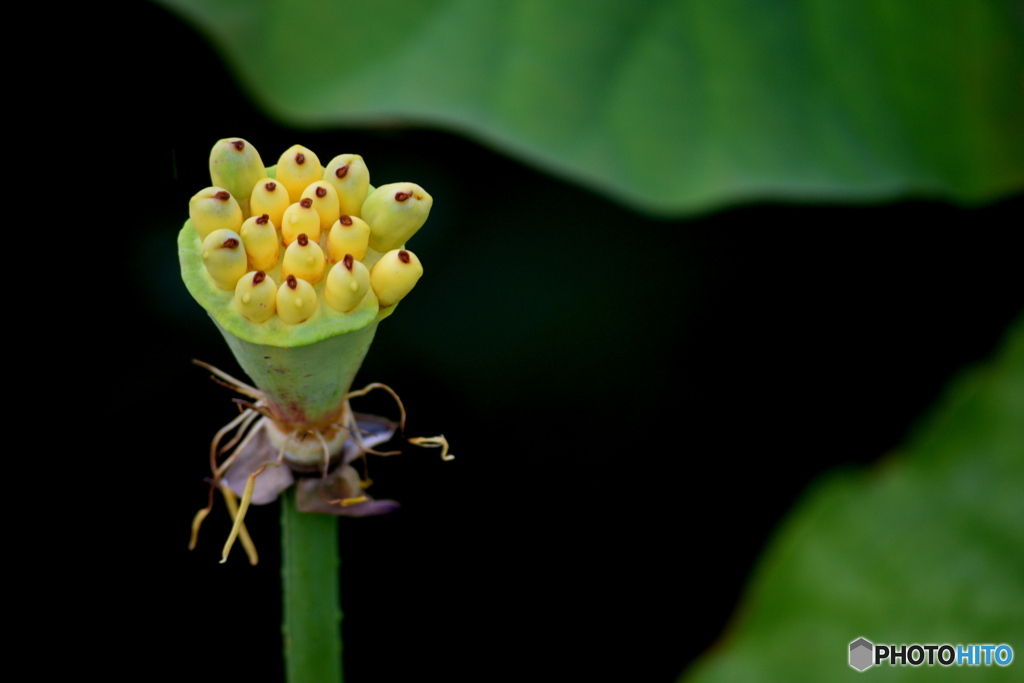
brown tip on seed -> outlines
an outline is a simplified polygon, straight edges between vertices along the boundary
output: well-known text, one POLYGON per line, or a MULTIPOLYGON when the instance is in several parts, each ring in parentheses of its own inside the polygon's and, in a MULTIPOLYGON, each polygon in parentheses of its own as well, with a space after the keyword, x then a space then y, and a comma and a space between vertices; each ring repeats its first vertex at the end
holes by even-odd
POLYGON ((295 161, 297 165, 301 165, 305 163, 305 158, 304 154, 300 152, 301 153, 297 153, 295 157, 295 161))
POLYGON ((406 264, 410 263, 411 259, 410 254, 404 250, 399 250, 398 257, 401 262, 406 264))
POLYGON ((238 151, 242 151, 244 149, 245 143, 241 140, 237 140, 233 142, 232 143, 233 147, 238 151))
POLYGON ((308 236, 304 233, 298 235, 297 240, 296 240, 300 246, 307 246, 309 241, 308 236))
POLYGON ((252 283, 254 286, 260 284, 266 277, 266 273, 261 270, 255 272, 254 277, 253 275, 252 283))
POLYGON ((352 254, 346 254, 343 260, 343 264, 350 273, 353 269, 353 264, 354 260, 352 254))
POLYGON ((267 224, 269 221, 269 214, 264 214, 255 219, 256 224, 263 225, 267 224))
POLYGON ((315 191, 316 196, 320 198, 324 197, 327 193, 326 189, 323 187, 317 187, 315 191))
POLYGON ((353 222, 350 216, 346 215, 342 215, 339 219, 342 225, 351 226, 353 222))
POLYGON ((336 178, 340 179, 344 178, 347 174, 349 169, 349 165, 347 164, 338 168, 335 172, 336 178))
POLYGON ((235 238, 228 238, 221 246, 221 248, 234 249, 239 246, 239 240, 235 238))
POLYGON ((286 279, 286 283, 289 288, 293 290, 297 288, 297 281, 294 275, 289 274, 286 279))
POLYGON ((269 192, 273 192, 276 188, 277 186, 275 182, 269 182, 264 185, 265 189, 269 192))
POLYGON ((411 193, 401 192, 397 192, 394 199, 398 202, 403 202, 409 199, 412 195, 411 193))
POLYGON ((226 191, 220 191, 214 194, 214 198, 220 200, 225 201, 230 198, 230 193, 226 191))
POLYGON ((300 204, 303 208, 310 208, 312 205, 312 199, 310 198, 305 198, 301 199, 300 204))

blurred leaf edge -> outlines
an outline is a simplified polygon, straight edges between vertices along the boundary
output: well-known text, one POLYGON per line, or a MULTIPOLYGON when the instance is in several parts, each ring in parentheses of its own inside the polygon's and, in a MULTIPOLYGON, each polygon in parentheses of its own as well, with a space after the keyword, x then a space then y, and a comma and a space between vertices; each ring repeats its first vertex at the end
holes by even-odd
MULTIPOLYGON (((680 683, 738 680, 778 681, 825 680, 854 671, 847 663, 847 646, 860 636, 876 643, 1008 643, 1019 647, 1024 641, 1024 618, 1018 608, 1024 601, 1024 579, 1019 562, 1024 556, 1024 516, 1020 502, 1024 484, 1024 316, 1020 316, 1007 332, 1000 350, 984 365, 967 370, 949 384, 943 398, 909 435, 905 446, 867 470, 833 471, 811 486, 770 541, 755 570, 736 615, 717 644, 680 676, 680 683)), ((984 680, 1007 673, 995 667, 949 667, 954 680, 984 680)), ((915 676, 917 667, 886 667, 889 680, 915 676)))
POLYGON ((199 2, 195 0, 153 0, 198 28, 214 45, 255 100, 280 120, 306 128, 372 124, 434 126, 467 136, 655 216, 684 216, 753 201, 879 202, 906 196, 944 199, 973 206, 1017 194, 1024 185, 1024 97, 1019 76, 1024 66, 1024 26, 1008 3, 992 0, 964 5, 946 3, 947 13, 933 7, 808 4, 804 12, 742 0, 698 7, 687 2, 599 3, 580 14, 572 3, 531 2, 425 2, 396 14, 397 6, 363 3, 199 2), (570 36, 556 29, 568 21, 576 28, 570 36), (340 42, 332 30, 345 25, 340 42), (296 46, 301 39, 318 48, 296 46))

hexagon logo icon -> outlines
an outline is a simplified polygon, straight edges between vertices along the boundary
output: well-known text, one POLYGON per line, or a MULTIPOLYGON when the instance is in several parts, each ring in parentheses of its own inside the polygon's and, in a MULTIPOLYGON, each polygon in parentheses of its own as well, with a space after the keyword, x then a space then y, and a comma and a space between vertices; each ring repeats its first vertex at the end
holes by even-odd
POLYGON ((859 638, 849 644, 849 665, 859 671, 863 671, 873 665, 873 644, 869 641, 863 638, 859 638))

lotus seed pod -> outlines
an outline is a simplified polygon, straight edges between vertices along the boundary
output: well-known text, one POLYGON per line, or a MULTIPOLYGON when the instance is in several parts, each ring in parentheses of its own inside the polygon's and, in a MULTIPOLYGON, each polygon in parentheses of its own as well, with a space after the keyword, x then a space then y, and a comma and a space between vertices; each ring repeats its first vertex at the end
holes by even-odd
POLYGON ((318 243, 312 241, 304 234, 299 234, 296 240, 287 247, 282 262, 282 276, 293 275, 315 285, 323 278, 326 263, 323 252, 318 243))
POLYGON ((321 234, 319 213, 313 208, 312 200, 307 197, 287 207, 284 213, 280 227, 284 244, 289 245, 301 234, 306 234, 311 241, 318 242, 321 234))
POLYGON ((287 189, 291 203, 299 201, 305 188, 315 181, 322 179, 323 169, 316 155, 310 150, 300 145, 294 145, 281 155, 277 165, 276 174, 277 179, 287 189))
POLYGON ((232 194, 238 202, 245 216, 249 216, 249 199, 255 183, 266 175, 266 169, 255 147, 240 138, 229 138, 218 141, 212 149, 209 162, 212 184, 224 188, 232 194))
MULTIPOLYGON (((339 313, 323 300, 329 268, 316 285, 300 284, 301 278, 294 277, 293 299, 302 288, 306 295, 303 307, 285 305, 265 322, 257 324, 243 314, 235 300, 236 286, 227 291, 215 283, 203 257, 203 243, 189 219, 178 234, 178 252, 183 279, 190 293, 212 318, 264 401, 269 415, 287 430, 293 426, 322 429, 334 425, 346 404, 354 376, 374 337, 378 325, 398 307, 392 306, 381 312, 376 297, 368 293, 354 309, 346 313, 339 313), (310 318, 300 325, 284 322, 304 319, 310 318)), ((275 283, 275 305, 283 282, 281 236, 284 212, 301 195, 279 202, 281 220, 277 219, 271 205, 256 206, 260 195, 273 194, 264 186, 272 181, 274 189, 284 197, 289 189, 279 178, 287 177, 286 164, 275 170, 268 165, 267 172, 275 177, 257 179, 262 189, 254 182, 250 192, 250 215, 262 216, 265 212, 278 230, 279 262, 265 272, 275 283)), ((318 213, 315 225, 291 234, 291 242, 304 232, 327 252, 328 238, 320 228, 318 213), (311 238, 319 230, 320 240, 311 238)), ((241 237, 242 218, 234 224, 243 252, 253 236, 241 237)), ((241 276, 251 288, 256 267, 248 264, 241 276)), ((341 174, 355 176, 362 172, 359 160, 353 155, 354 164, 341 174)), ((377 259, 382 255, 368 250, 364 264, 369 269, 369 258, 377 259)), ((320 168, 320 175, 300 184, 299 190, 324 177, 320 168)), ((285 295, 280 303, 287 304, 285 295)))
POLYGON ((243 244, 239 234, 232 230, 220 229, 212 232, 203 240, 202 251, 202 259, 208 273, 220 289, 234 290, 237 282, 247 272, 247 258, 243 244))
POLYGON ((234 304, 239 313, 252 322, 261 323, 273 316, 276 311, 277 288, 273 279, 262 270, 248 273, 238 280, 235 289, 234 304))
POLYGON ((345 154, 334 157, 324 170, 323 179, 331 184, 338 193, 340 214, 355 216, 361 216, 361 210, 368 193, 370 176, 365 163, 361 156, 356 154, 345 154))
POLYGON ((221 187, 212 186, 200 191, 191 198, 189 204, 189 214, 193 227, 201 240, 205 240, 208 235, 216 230, 225 229, 235 231, 239 230, 243 221, 243 213, 237 201, 228 191, 221 187))
POLYGON ((309 185, 303 192, 302 199, 308 198, 312 200, 312 206, 320 216, 320 225, 321 231, 327 232, 340 215, 338 197, 335 188, 323 180, 319 180, 309 185))
POLYGON ((328 274, 324 290, 324 300, 330 307, 339 312, 344 313, 351 311, 362 301, 370 287, 370 273, 364 264, 354 258, 351 254, 347 254, 332 268, 328 274))
POLYGON ((370 227, 365 221, 358 217, 346 215, 342 215, 333 225, 328 235, 328 251, 332 262, 340 262, 346 254, 350 254, 358 261, 362 261, 366 254, 370 232, 370 227))
POLYGON ((249 262, 253 269, 265 271, 273 269, 277 264, 280 251, 280 243, 275 225, 271 222, 267 214, 247 218, 241 226, 240 233, 249 262))
POLYGON ((267 214, 274 226, 281 226, 283 221, 283 214, 291 203, 286 188, 267 176, 258 180, 252 189, 250 199, 250 209, 251 215, 256 216, 267 214))
POLYGON ((406 243, 420 228, 426 220, 432 205, 432 197, 419 186, 413 183, 404 182, 381 186, 368 196, 362 207, 361 217, 372 227, 368 246, 380 253, 396 249, 406 243))
POLYGON ((385 308, 398 302, 410 292, 423 273, 423 268, 418 258, 411 251, 395 249, 384 254, 370 271, 370 279, 371 285, 378 299, 381 308, 385 308))
POLYGON ((306 321, 316 312, 318 305, 317 295, 312 285, 308 282, 293 275, 287 275, 285 282, 278 288, 276 303, 278 316, 287 324, 296 324, 306 321))

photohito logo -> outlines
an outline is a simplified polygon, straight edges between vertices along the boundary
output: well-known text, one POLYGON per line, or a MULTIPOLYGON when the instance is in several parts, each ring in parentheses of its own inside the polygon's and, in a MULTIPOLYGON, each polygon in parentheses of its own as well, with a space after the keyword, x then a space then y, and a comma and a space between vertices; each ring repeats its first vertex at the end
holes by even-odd
POLYGON ((892 666, 919 666, 923 664, 947 666, 988 666, 992 665, 1007 666, 1013 661, 1013 650, 1008 644, 980 644, 958 645, 944 644, 876 645, 862 637, 849 643, 849 665, 861 672, 874 665, 885 663, 892 666))

